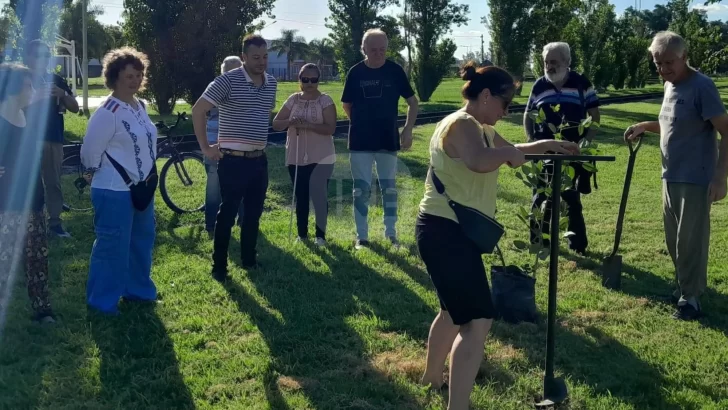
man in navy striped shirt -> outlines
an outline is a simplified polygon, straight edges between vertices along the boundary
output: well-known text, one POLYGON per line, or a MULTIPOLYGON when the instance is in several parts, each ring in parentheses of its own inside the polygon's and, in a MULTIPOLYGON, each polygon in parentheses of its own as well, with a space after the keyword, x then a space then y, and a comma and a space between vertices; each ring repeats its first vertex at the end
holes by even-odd
MULTIPOLYGON (((544 76, 538 79, 534 84, 525 110, 523 124, 529 141, 544 139, 554 139, 555 135, 552 129, 560 129, 561 138, 579 144, 584 138, 591 142, 597 130, 596 126, 585 128, 581 133, 579 125, 589 114, 595 124, 600 121, 599 102, 595 89, 585 76, 570 70, 571 56, 569 44, 562 42, 548 43, 543 49, 544 69, 544 76), (529 115, 530 112, 538 112, 542 110, 546 120, 537 124, 529 115)), ((583 254, 588 244, 580 197, 580 193, 587 194, 591 192, 591 174, 576 163, 572 165, 576 172, 573 186, 566 190, 562 196, 567 205, 569 221, 568 230, 576 234, 568 239, 570 249, 583 254)), ((533 208, 540 208, 547 195, 534 191, 533 208)), ((549 233, 549 204, 541 231, 549 233)), ((531 241, 535 243, 538 239, 536 226, 532 226, 531 241)), ((544 172, 548 174, 552 174, 552 167, 544 166, 544 172)))
POLYGON ((193 120, 196 137, 205 157, 218 162, 218 172, 222 201, 217 218, 214 236, 213 266, 212 271, 214 279, 222 281, 227 278, 227 252, 232 229, 239 206, 243 202, 244 212, 240 238, 242 266, 246 269, 258 268, 256 249, 259 225, 268 186, 267 158, 265 152, 271 114, 276 102, 277 83, 274 77, 266 73, 268 57, 267 42, 259 35, 248 35, 243 42, 243 66, 223 74, 214 80, 193 107, 193 120), (219 131, 217 144, 209 144, 206 133, 206 113, 216 106, 219 112, 219 131))

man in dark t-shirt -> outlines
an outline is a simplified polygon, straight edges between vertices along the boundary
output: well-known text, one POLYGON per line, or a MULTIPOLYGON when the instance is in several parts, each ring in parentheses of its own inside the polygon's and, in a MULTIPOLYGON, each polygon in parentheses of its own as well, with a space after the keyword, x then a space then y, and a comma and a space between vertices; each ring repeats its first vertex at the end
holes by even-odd
POLYGON ((357 232, 356 249, 369 246, 368 233, 368 210, 371 188, 373 163, 375 163, 383 200, 385 236, 396 248, 398 244, 395 226, 397 219, 397 193, 395 180, 397 167, 397 151, 410 148, 412 144, 412 133, 418 110, 418 101, 407 76, 402 67, 386 58, 388 39, 384 32, 377 29, 366 31, 362 41, 362 51, 367 58, 353 67, 348 73, 342 98, 343 107, 350 120, 348 147, 351 152, 350 160, 354 187, 354 213, 357 232), (400 135, 398 120, 398 106, 400 97, 406 99, 408 105, 407 120, 400 135))
POLYGON ((79 107, 71 89, 63 78, 55 74, 48 72, 48 66, 51 55, 51 49, 44 43, 38 40, 33 40, 26 49, 25 62, 33 73, 33 84, 36 91, 34 100, 26 109, 28 120, 28 132, 39 136, 45 141, 41 165, 42 177, 45 188, 46 207, 49 215, 49 221, 48 228, 51 233, 59 237, 71 237, 62 227, 61 214, 63 207, 63 197, 61 187, 61 166, 63 159, 64 129, 64 120, 63 111, 67 110, 73 113, 79 112, 79 107))
MULTIPOLYGON (((562 42, 548 43, 543 49, 544 67, 544 75, 534 83, 525 111, 523 124, 529 141, 555 138, 554 130, 559 130, 562 139, 577 143, 583 139, 592 140, 597 130, 597 125, 583 128, 579 126, 586 117, 591 115, 594 125, 600 121, 599 102, 596 92, 590 81, 583 75, 569 69, 571 57, 569 44, 562 42), (530 117, 529 112, 542 112, 545 117, 543 121, 537 123, 530 117)), ((584 253, 588 245, 587 233, 583 215, 580 194, 587 194, 591 192, 591 173, 587 171, 578 163, 572 163, 575 173, 574 184, 563 192, 562 197, 567 206, 569 222, 568 231, 575 233, 568 238, 569 248, 579 253, 584 253)), ((535 189, 532 204, 533 209, 540 209, 546 199, 546 194, 535 189)), ((550 200, 547 205, 547 212, 541 227, 543 233, 549 233, 550 200)), ((534 223, 531 230, 531 243, 538 241, 538 230, 534 223)), ((548 180, 553 171, 551 165, 546 165, 543 170, 548 180)))

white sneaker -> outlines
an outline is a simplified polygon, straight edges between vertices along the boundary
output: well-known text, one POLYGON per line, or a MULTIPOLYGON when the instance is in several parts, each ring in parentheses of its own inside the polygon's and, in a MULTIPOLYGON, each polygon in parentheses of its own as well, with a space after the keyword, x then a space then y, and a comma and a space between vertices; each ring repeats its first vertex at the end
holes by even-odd
POLYGON ((325 247, 327 244, 326 240, 322 238, 318 237, 316 237, 314 241, 314 244, 317 246, 321 247, 325 247))

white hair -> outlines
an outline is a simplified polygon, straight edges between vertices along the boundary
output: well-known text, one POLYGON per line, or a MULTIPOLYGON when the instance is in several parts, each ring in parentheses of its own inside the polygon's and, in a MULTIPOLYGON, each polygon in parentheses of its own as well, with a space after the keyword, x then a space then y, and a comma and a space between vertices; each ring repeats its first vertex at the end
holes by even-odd
POLYGON ((364 47, 369 37, 373 37, 378 36, 383 37, 388 40, 387 34, 382 30, 378 28, 373 28, 375 29, 370 29, 365 32, 362 38, 361 52, 364 54, 364 47))
POLYGON ((685 40, 681 36, 674 32, 670 31, 661 31, 656 34, 648 50, 654 55, 657 54, 662 54, 669 50, 675 52, 680 57, 684 57, 687 50, 687 46, 685 40))
POLYGON ((564 61, 568 67, 571 63, 571 56, 570 47, 568 43, 564 42, 553 42, 544 46, 542 56, 545 59, 550 52, 554 51, 558 53, 561 57, 562 61, 564 61))
POLYGON ((236 67, 235 68, 239 67, 243 65, 243 63, 240 57, 236 56, 229 56, 224 59, 222 64, 221 65, 221 72, 224 73, 231 70, 235 65, 236 67))

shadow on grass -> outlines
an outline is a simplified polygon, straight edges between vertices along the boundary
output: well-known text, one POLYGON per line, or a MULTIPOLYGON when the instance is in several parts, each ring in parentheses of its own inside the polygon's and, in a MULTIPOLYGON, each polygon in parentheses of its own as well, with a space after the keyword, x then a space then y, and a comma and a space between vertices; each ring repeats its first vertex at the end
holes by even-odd
MULTIPOLYGON (((668 410, 681 408, 666 401, 662 386, 664 379, 659 370, 646 363, 635 355, 633 351, 591 324, 569 323, 567 318, 557 319, 555 354, 555 370, 564 377, 587 385, 594 389, 597 394, 614 397, 631 404, 636 408, 668 410)), ((545 361, 545 337, 546 329, 544 316, 543 321, 536 326, 528 324, 514 325, 495 324, 491 333, 492 337, 524 351, 530 364, 543 368, 545 361)), ((568 402, 563 406, 568 408, 568 402)))
MULTIPOLYGON (((86 283, 90 253, 94 239, 92 212, 71 212, 63 214, 64 223, 73 235, 73 239, 50 241, 51 300, 60 320, 56 325, 42 327, 31 324, 20 306, 14 308, 0 345, 0 408, 16 409, 35 408, 58 408, 60 404, 77 408, 117 408, 121 409, 164 408, 193 409, 195 405, 180 371, 172 341, 153 305, 121 303, 122 316, 113 318, 103 317, 88 313, 86 307, 86 283)), ((16 293, 16 303, 28 304, 24 290, 16 293)))
MULTIPOLYGON (((426 336, 433 311, 411 292, 404 290, 399 282, 382 276, 354 258, 350 250, 333 245, 316 253, 320 258, 315 269, 306 266, 287 251, 274 245, 261 235, 259 239, 259 261, 264 267, 246 272, 257 292, 267 303, 266 309, 235 279, 228 280, 224 285, 242 313, 249 314, 268 345, 272 362, 266 372, 266 394, 272 408, 288 409, 282 390, 303 393, 315 409, 359 408, 399 409, 420 408, 417 400, 390 376, 375 366, 377 358, 369 353, 372 344, 377 344, 382 332, 395 332, 423 340, 426 336), (279 311, 281 318, 276 317, 270 310, 279 311)), ((234 250, 240 247, 237 243, 232 245, 234 250)))
MULTIPOLYGON (((655 303, 662 304, 674 309, 674 304, 671 300, 671 296, 676 287, 675 281, 667 280, 651 272, 623 263, 622 268, 622 285, 619 291, 632 296, 646 298, 655 303)), ((701 298, 704 311, 704 316, 698 320, 701 325, 720 331, 728 336, 728 296, 709 288, 701 298)), ((604 255, 588 252, 585 258, 563 250, 560 256, 575 263, 580 267, 593 272, 600 277, 602 272, 602 259, 604 255)))
POLYGON ((89 312, 89 324, 92 336, 99 351, 100 364, 99 375, 101 386, 98 399, 114 408, 164 408, 195 409, 195 404, 179 370, 173 343, 167 334, 164 324, 155 311, 155 305, 135 302, 123 302, 120 308, 121 316, 117 318, 102 317, 89 312))

